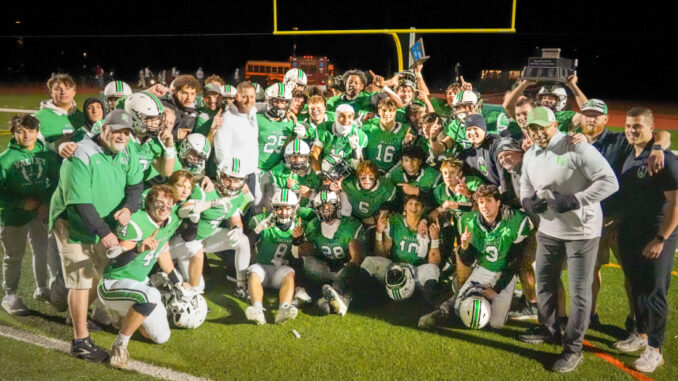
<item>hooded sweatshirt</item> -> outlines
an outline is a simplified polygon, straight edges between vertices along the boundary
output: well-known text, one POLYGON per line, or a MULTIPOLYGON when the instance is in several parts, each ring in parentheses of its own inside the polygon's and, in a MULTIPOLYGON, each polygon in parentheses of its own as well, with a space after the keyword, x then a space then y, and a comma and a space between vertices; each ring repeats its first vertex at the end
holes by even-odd
MULTIPOLYGON (((85 124, 85 120, 84 113, 77 109, 77 105, 73 101, 73 106, 69 112, 55 106, 52 100, 46 100, 41 102, 40 109, 35 115, 40 122, 40 132, 44 141, 48 143, 53 143, 64 136, 73 133, 85 124)), ((51 145, 47 145, 52 149, 51 145)))
POLYGON ((100 133, 103 122, 107 113, 103 103, 99 98, 95 97, 91 97, 86 99, 83 105, 84 125, 81 127, 76 129, 75 133, 71 141, 77 142, 82 140, 83 136, 87 135, 87 136, 91 137, 100 133), (92 121, 89 117, 86 111, 89 105, 95 102, 101 104, 103 111, 103 118, 98 121, 92 121))

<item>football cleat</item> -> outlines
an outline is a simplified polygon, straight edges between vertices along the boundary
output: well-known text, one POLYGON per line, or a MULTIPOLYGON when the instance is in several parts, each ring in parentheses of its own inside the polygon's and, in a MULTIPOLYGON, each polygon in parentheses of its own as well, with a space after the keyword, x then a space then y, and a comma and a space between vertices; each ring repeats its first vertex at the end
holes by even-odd
POLYGON ((529 328, 526 332, 518 336, 518 340, 526 343, 533 344, 552 343, 556 343, 557 339, 552 336, 546 327, 541 325, 529 328))
POLYGON ((295 290, 292 303, 290 304, 297 306, 297 307, 304 304, 310 303, 312 300, 311 296, 307 293, 306 289, 302 287, 296 287, 295 290))
POLYGON ((290 305, 283 308, 280 308, 277 313, 275 319, 275 324, 282 324, 289 320, 292 320, 296 318, 298 314, 298 308, 292 305, 290 305))
POLYGON ((449 321, 449 316, 444 310, 440 309, 436 309, 436 310, 428 314, 421 316, 418 323, 418 327, 421 328, 428 329, 433 327, 442 325, 449 321))
POLYGON ((343 296, 332 287, 327 284, 323 286, 322 292, 325 299, 327 300, 333 311, 335 313, 341 316, 345 315, 348 309, 348 304, 343 296))
POLYGON ((322 297, 323 298, 318 299, 316 303, 316 305, 319 309, 320 310, 322 315, 329 315, 331 312, 331 308, 326 298, 322 297))
POLYGON ((234 296, 237 298, 244 300, 249 300, 250 297, 248 291, 247 286, 243 286, 237 285, 234 291, 234 296))
MULTIPOLYGON (((248 306, 245 311, 245 315, 248 320, 253 321, 258 325, 265 325, 266 321, 263 308, 259 308, 252 306, 248 306)), ((276 324, 278 319, 276 316, 276 324)))
POLYGON ((111 350, 109 362, 111 366, 122 369, 127 369, 128 367, 129 352, 127 350, 122 344, 117 341, 114 341, 111 350))
POLYGON ((50 291, 48 288, 44 287, 40 287, 36 288, 33 294, 33 299, 44 302, 49 302, 50 300, 50 291))
POLYGON ((24 316, 29 314, 29 309, 25 305, 21 299, 17 294, 11 294, 5 296, 2 300, 1 306, 8 314, 18 316, 24 316))
POLYGON ((72 342, 70 354, 75 357, 89 361, 94 362, 100 363, 105 361, 109 358, 109 354, 103 349, 95 345, 94 341, 93 341, 89 337, 79 340, 73 340, 72 342))

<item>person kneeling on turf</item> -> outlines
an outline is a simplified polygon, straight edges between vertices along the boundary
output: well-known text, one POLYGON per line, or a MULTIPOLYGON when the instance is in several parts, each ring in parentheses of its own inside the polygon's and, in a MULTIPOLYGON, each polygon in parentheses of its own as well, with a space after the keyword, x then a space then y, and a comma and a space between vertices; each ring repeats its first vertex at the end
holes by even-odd
MULTIPOLYGON (((420 318, 418 327, 427 328, 443 323, 448 320, 453 308, 458 317, 465 297, 474 296, 466 292, 469 288, 481 286, 483 296, 492 303, 489 323, 491 327, 497 329, 503 327, 507 317, 515 284, 509 263, 510 257, 509 253, 512 245, 519 243, 526 238, 531 228, 528 218, 521 212, 501 207, 500 195, 496 185, 480 185, 474 195, 479 210, 466 213, 460 218, 459 228, 460 234, 460 245, 458 253, 464 263, 470 265, 475 262, 474 269, 455 297, 443 302, 438 309, 420 318)), ((479 324, 468 324, 472 328, 478 328, 479 324)))
POLYGON ((127 348, 130 337, 138 328, 142 335, 154 342, 160 344, 167 342, 171 336, 166 310, 162 302, 159 290, 146 284, 147 276, 157 261, 162 271, 167 273, 172 286, 185 296, 196 294, 188 284, 183 283, 180 276, 174 268, 170 255, 168 242, 179 226, 181 220, 172 211, 175 200, 174 189, 167 185, 157 185, 152 188, 147 197, 145 210, 139 210, 132 215, 128 224, 119 226, 117 233, 121 245, 108 250, 106 255, 111 259, 97 288, 99 297, 106 308, 117 312, 120 316, 124 316, 118 336, 112 345, 110 360, 112 367, 127 368, 129 355, 127 348))
POLYGON ((277 325, 296 318, 299 310, 291 303, 295 287, 294 277, 295 271, 287 264, 290 257, 293 239, 293 232, 300 222, 295 219, 298 199, 295 193, 289 189, 282 189, 275 192, 272 198, 272 213, 265 213, 254 216, 249 223, 249 227, 257 236, 255 245, 256 255, 256 262, 247 268, 249 292, 252 305, 246 308, 245 313, 247 319, 255 322, 260 325, 266 324, 262 302, 263 298, 263 287, 268 287, 280 290, 279 295, 280 306, 275 319, 277 325))

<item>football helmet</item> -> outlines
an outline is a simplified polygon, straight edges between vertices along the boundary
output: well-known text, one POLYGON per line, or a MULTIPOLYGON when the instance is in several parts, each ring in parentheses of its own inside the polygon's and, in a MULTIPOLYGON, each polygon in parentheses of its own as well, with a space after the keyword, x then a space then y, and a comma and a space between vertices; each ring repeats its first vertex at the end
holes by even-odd
POLYGON ((347 177, 351 175, 352 169, 348 162, 338 155, 333 154, 329 154, 324 157, 321 163, 321 172, 323 176, 327 179, 331 181, 337 181, 342 180, 347 177))
POLYGON ((199 133, 191 133, 179 144, 178 153, 178 157, 183 168, 186 169, 195 175, 203 175, 205 168, 205 164, 211 152, 211 147, 207 138, 203 135, 199 133))
POLYGON ((255 100, 258 102, 262 102, 265 100, 266 96, 264 88, 258 83, 254 82, 252 82, 253 87, 254 85, 255 91, 255 100))
POLYGON ((537 102, 539 106, 543 106, 549 108, 554 112, 563 110, 566 104, 567 100, 567 93, 564 87, 559 84, 549 84, 541 87, 537 95, 537 102), (551 95, 556 98, 556 102, 551 106, 547 106, 542 104, 542 100, 545 95, 551 95))
POLYGON ((314 197, 312 205, 314 211, 320 221, 325 222, 331 221, 340 217, 341 202, 338 196, 334 191, 328 190, 322 190, 314 197), (328 207, 324 206, 326 205, 331 205, 328 207))
POLYGON ((415 271, 411 264, 403 263, 392 263, 388 268, 385 280, 385 285, 387 294, 392 300, 399 301, 410 298, 414 293, 416 286, 414 275, 415 271))
POLYGON ((215 186, 219 194, 223 197, 231 197, 236 195, 243 187, 245 183, 246 174, 244 172, 241 161, 237 158, 233 157, 227 157, 218 166, 216 175, 217 179, 215 186))
POLYGON ((167 303, 167 308, 172 316, 172 319, 175 326, 180 328, 193 329, 198 328, 205 320, 207 315, 208 309, 207 303, 202 295, 197 293, 188 299, 179 295, 173 295, 167 303))
POLYGON ((235 87, 227 84, 223 86, 222 91, 223 97, 226 99, 234 99, 237 93, 237 91, 235 87))
POLYGON ((466 327, 473 329, 481 329, 486 326, 489 322, 491 311, 491 306, 487 299, 477 294, 474 294, 463 299, 460 305, 459 312, 460 319, 466 327))
POLYGON ((272 208, 276 223, 280 226, 285 225, 292 222, 295 216, 299 200, 296 194, 291 189, 276 189, 271 201, 272 208), (293 209, 286 209, 290 207, 293 209))
POLYGON ((110 81, 105 87, 103 91, 105 102, 106 111, 110 112, 115 109, 116 103, 120 98, 128 96, 132 94, 132 90, 130 86, 126 83, 122 81, 110 81))
POLYGON ((283 79, 283 83, 286 87, 290 87, 290 89, 294 89, 297 85, 305 87, 307 84, 307 77, 306 73, 302 70, 297 68, 294 68, 287 71, 283 79))
POLYGON ((135 136, 142 137, 148 136, 155 137, 165 128, 165 118, 163 105, 156 96, 148 92, 133 93, 125 100, 125 111, 133 116, 133 129, 135 136))
POLYGON ((458 120, 464 120, 468 114, 466 110, 457 110, 461 106, 470 105, 474 108, 470 112, 475 112, 478 102, 478 96, 472 91, 465 90, 457 93, 454 98, 452 106, 453 106, 454 114, 458 120))
POLYGON ((310 148, 308 144, 303 140, 299 138, 295 138, 294 140, 290 142, 285 146, 284 153, 285 164, 287 168, 292 170, 299 171, 304 171, 309 168, 310 162, 310 148), (294 156, 302 157, 304 159, 302 163, 297 160, 293 160, 294 156))
POLYGON ((286 117, 288 112, 290 103, 292 100, 292 87, 279 83, 268 87, 265 92, 266 98, 266 106, 267 114, 271 117, 281 119, 286 117), (275 101, 282 101, 287 103, 284 107, 280 107, 274 104, 275 101))

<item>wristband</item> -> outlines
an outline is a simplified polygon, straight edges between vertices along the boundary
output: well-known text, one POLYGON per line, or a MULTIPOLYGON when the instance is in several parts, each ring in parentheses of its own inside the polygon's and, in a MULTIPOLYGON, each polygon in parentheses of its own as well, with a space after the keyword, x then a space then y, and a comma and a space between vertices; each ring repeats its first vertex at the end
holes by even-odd
POLYGON ((303 235, 299 237, 293 237, 292 242, 292 244, 297 246, 303 243, 304 241, 304 237, 303 235))
POLYGON ((375 236, 376 241, 381 242, 383 241, 383 233, 381 232, 377 232, 376 231, 375 236))
POLYGON ((169 147, 165 149, 164 153, 164 157, 167 159, 174 159, 176 155, 175 148, 176 147, 169 147))
POLYGON ((182 282, 182 280, 180 276, 177 272, 176 269, 174 269, 169 273, 167 274, 170 281, 172 285, 181 284, 182 282))
POLYGON ((439 248, 440 239, 432 239, 431 242, 431 249, 435 249, 439 248))
POLYGON ((659 241, 657 242, 664 243, 666 239, 666 238, 660 234, 657 234, 655 238, 659 241))
POLYGON ((651 150, 656 151, 663 151, 662 146, 659 144, 653 144, 651 150))

